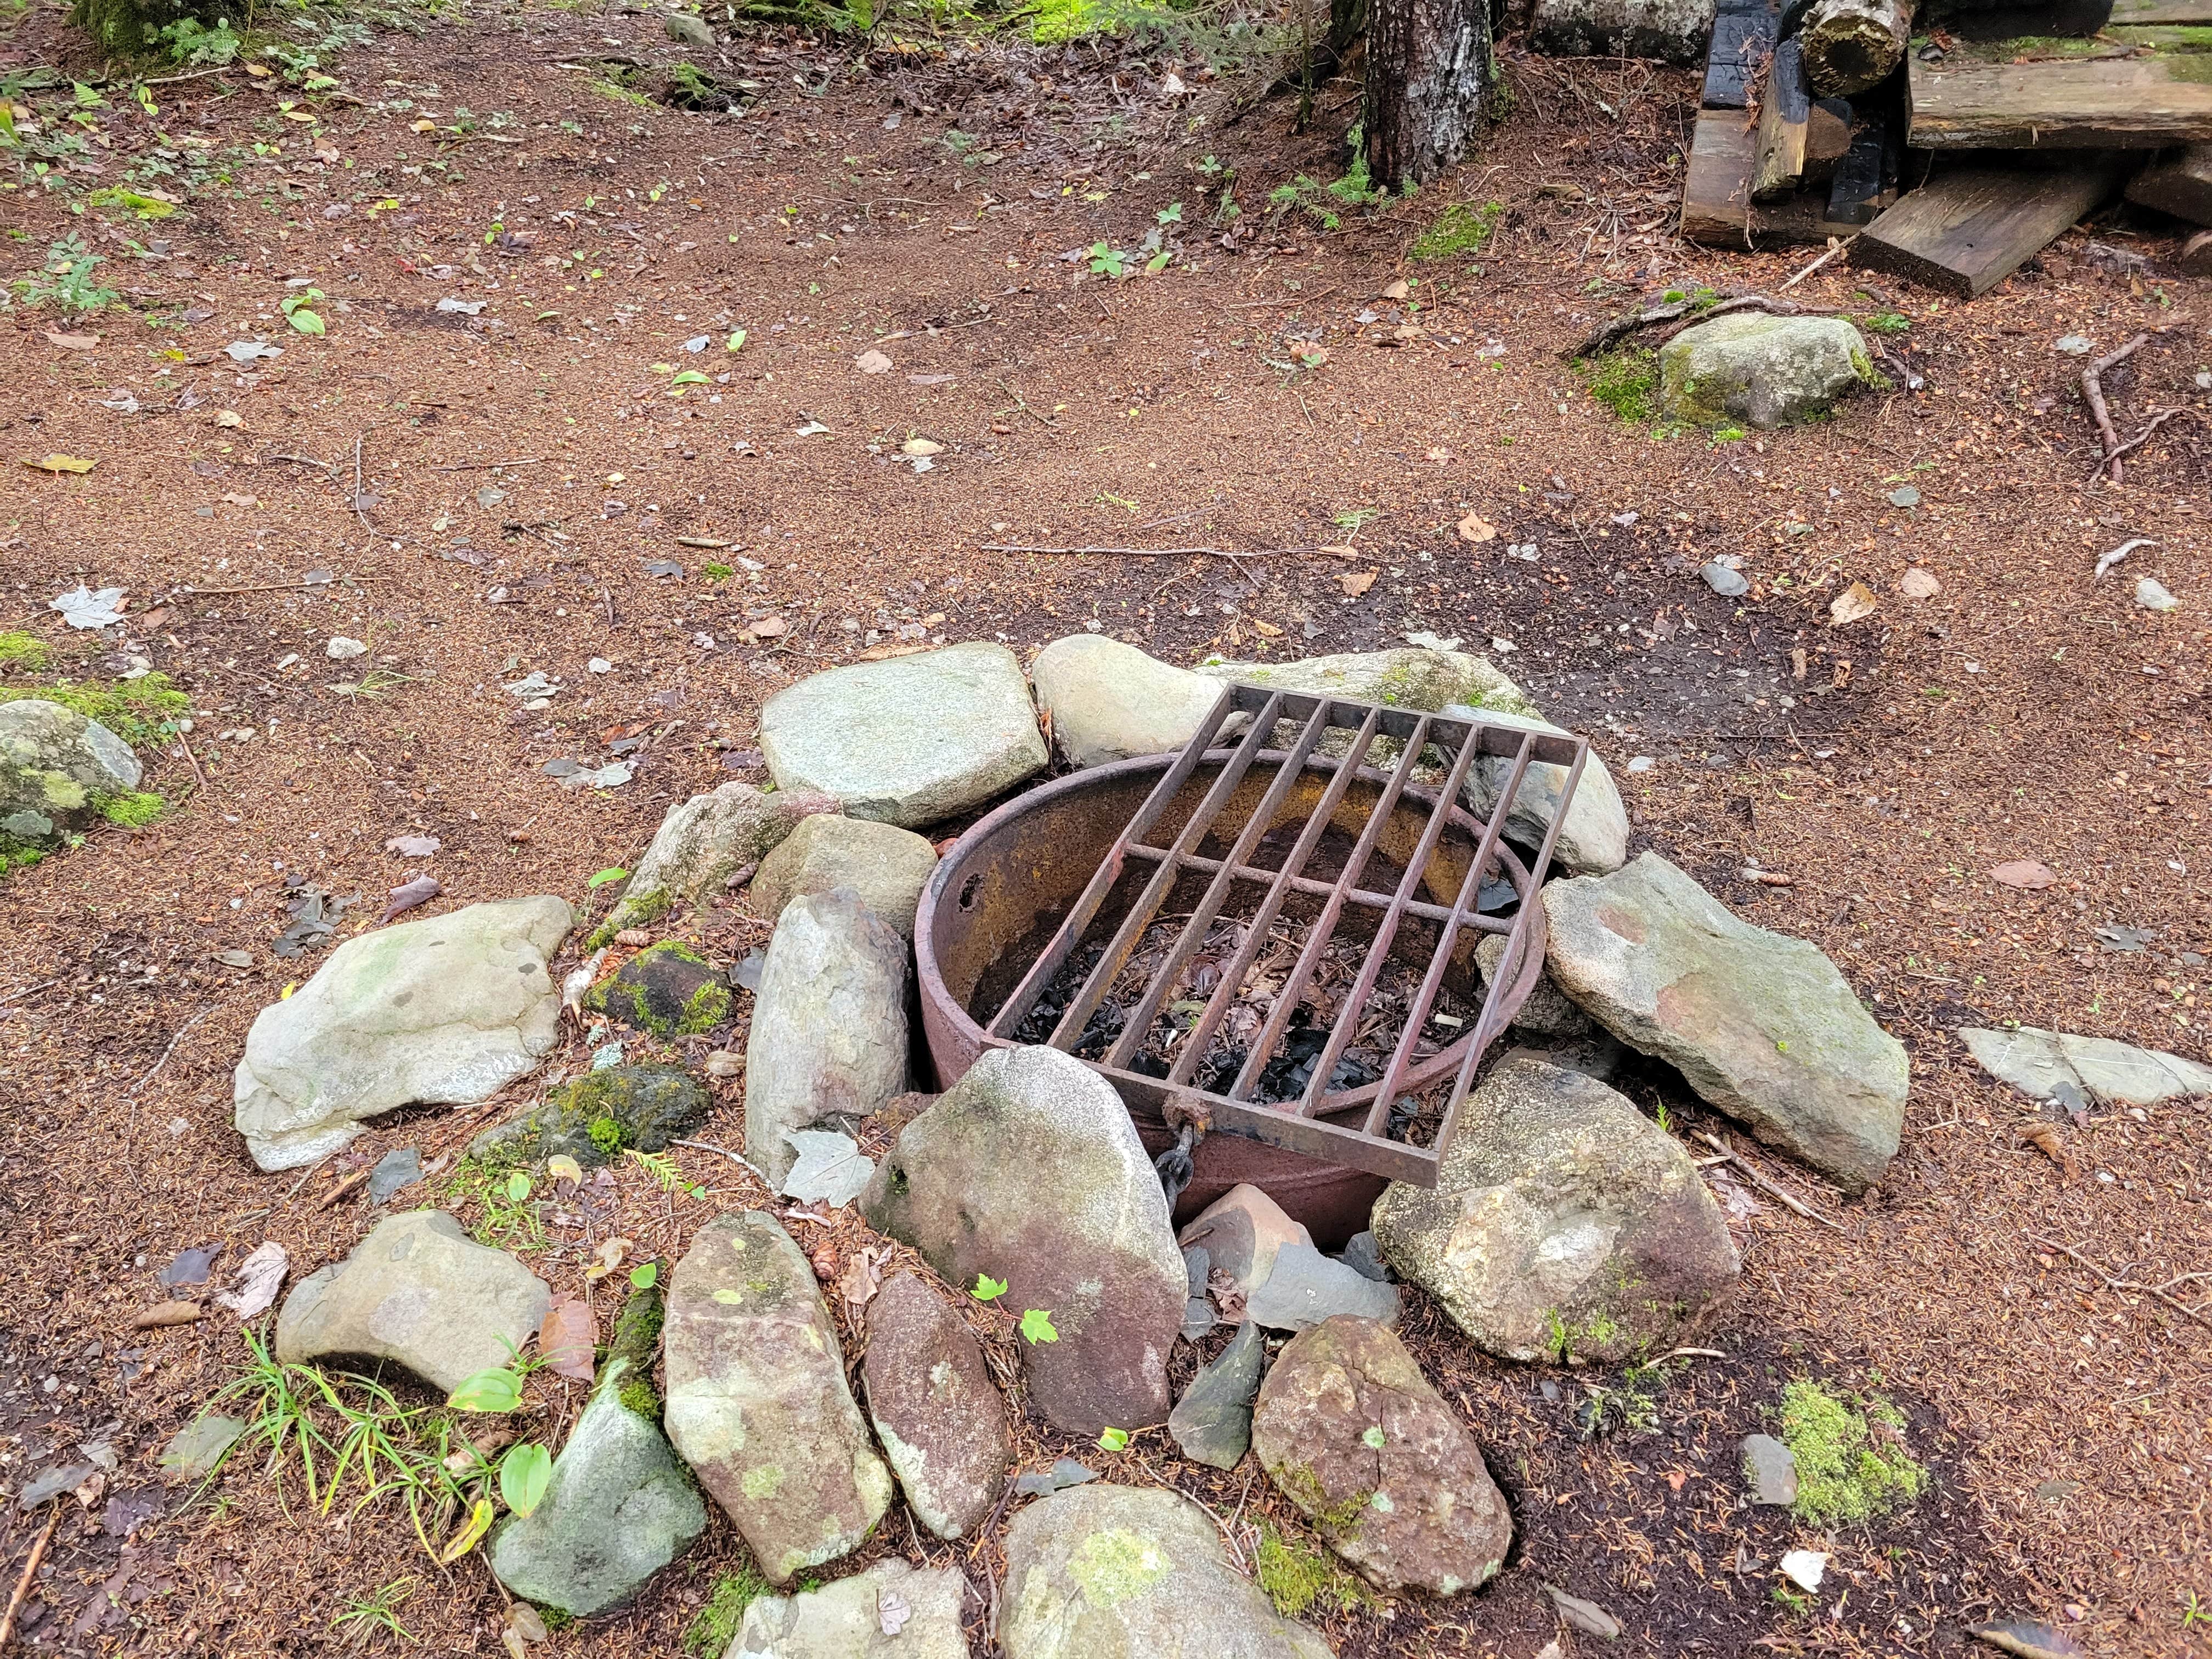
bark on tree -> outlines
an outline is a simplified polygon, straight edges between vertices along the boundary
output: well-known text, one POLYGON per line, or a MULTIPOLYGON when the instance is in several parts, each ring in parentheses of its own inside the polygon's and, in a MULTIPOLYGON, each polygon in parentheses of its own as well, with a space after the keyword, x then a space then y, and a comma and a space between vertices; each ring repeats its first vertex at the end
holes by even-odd
POLYGON ((1424 185, 1464 158, 1475 144, 1492 111, 1496 75, 1488 0, 1369 0, 1364 141, 1370 174, 1376 185, 1399 188, 1409 182, 1424 185))

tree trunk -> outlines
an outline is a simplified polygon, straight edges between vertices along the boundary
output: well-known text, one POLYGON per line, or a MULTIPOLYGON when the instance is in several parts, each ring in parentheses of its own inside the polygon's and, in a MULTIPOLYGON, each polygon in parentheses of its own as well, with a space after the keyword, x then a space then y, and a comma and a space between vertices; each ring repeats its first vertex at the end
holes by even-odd
POLYGON ((1400 188, 1408 182, 1425 185, 1465 157, 1478 139, 1490 112, 1495 79, 1488 0, 1369 0, 1364 143, 1370 176, 1376 185, 1400 188))

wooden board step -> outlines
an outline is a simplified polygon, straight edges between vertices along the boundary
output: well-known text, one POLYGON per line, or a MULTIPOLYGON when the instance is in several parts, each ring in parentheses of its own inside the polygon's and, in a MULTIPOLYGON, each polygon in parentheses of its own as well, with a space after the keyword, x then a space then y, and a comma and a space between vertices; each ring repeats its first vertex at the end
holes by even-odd
POLYGON ((1774 0, 1722 0, 1716 9, 1701 102, 1704 108, 1743 110, 1750 107, 1776 47, 1778 19, 1774 0))
POLYGON ((1705 111, 1698 116, 1686 175, 1680 233, 1686 240, 1741 251, 1753 247, 1825 243, 1830 236, 1849 236, 1859 229, 1861 222, 1838 220, 1830 210, 1832 191, 1826 185, 1800 191, 1778 203, 1753 206, 1749 197, 1756 151, 1756 134, 1745 111, 1705 111))
POLYGON ((2212 84, 2200 54, 2160 55, 2018 64, 1960 63, 1956 55, 1937 64, 1914 53, 1908 64, 1909 146, 1924 149, 2139 149, 2212 140, 2212 84))
POLYGON ((2212 144, 2191 146, 2174 156, 2143 170, 2130 181, 2124 194, 2129 201, 2203 225, 2212 226, 2212 144))
POLYGON ((1851 256, 1855 264, 1901 276, 1961 299, 1973 297, 1992 287, 2105 200, 2119 186, 2128 164, 2120 158, 2097 155, 2064 169, 2030 171, 1974 167, 1944 174, 1907 193, 1858 235, 1851 256))

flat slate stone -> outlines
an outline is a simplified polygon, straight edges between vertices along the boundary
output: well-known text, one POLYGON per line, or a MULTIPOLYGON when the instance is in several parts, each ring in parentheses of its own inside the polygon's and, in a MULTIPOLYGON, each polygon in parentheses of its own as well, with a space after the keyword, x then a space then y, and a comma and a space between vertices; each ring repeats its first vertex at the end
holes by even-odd
POLYGON ((1258 1390, 1266 1360, 1266 1331, 1257 1321, 1247 1321, 1220 1354, 1198 1374, 1169 1418, 1169 1431, 1187 1457, 1220 1469, 1233 1468, 1249 1448, 1253 1401, 1258 1390))
MULTIPOLYGON (((1194 1249, 1202 1249, 1208 1258, 1208 1269, 1226 1273, 1248 1295, 1271 1273, 1278 1251, 1289 1243, 1312 1244, 1310 1233, 1259 1188, 1245 1183, 1232 1188, 1184 1226, 1177 1239, 1188 1256, 1194 1249)), ((1202 1294, 1206 1287, 1203 1280, 1193 1280, 1192 1295, 1202 1294)))
POLYGON ((963 1623, 966 1580, 957 1568, 921 1569, 899 1559, 885 1559, 844 1579, 791 1596, 763 1595, 749 1604, 737 1638, 723 1659, 969 1659, 963 1623))
POLYGON ((1784 1442, 1766 1434, 1747 1435, 1741 1443, 1743 1469, 1751 1502, 1756 1504, 1786 1507, 1794 1504, 1799 1493, 1799 1479, 1794 1455, 1784 1442))
POLYGON ((1280 1247, 1268 1276, 1246 1299, 1247 1319, 1274 1329, 1294 1332, 1307 1330, 1337 1315, 1350 1315, 1395 1324, 1399 1314, 1400 1297, 1395 1287, 1367 1277, 1345 1263, 1323 1255, 1310 1243, 1290 1243, 1280 1247))
POLYGON ((2174 1098, 2212 1094, 2212 1068, 2168 1052, 2139 1048, 2108 1040, 2021 1026, 2011 1031, 1960 1027, 1955 1033, 1985 1071, 2034 1099, 2065 1098, 2068 1088, 2103 1102, 2148 1106, 2174 1098))
POLYGON ((392 1361, 447 1394, 478 1371, 507 1364, 539 1328, 550 1302, 550 1290, 511 1254, 474 1243, 452 1214, 434 1209, 391 1216, 379 1224, 344 1261, 323 1268, 296 1284, 279 1312, 274 1355, 285 1364, 336 1358, 392 1361))
POLYGON ((921 654, 834 668, 814 675, 774 696, 761 711, 760 729, 763 756, 780 790, 815 790, 837 797, 848 815, 912 828, 932 823, 984 801, 1048 764, 1026 678, 1015 655, 1004 646, 978 641, 921 654))
POLYGON ((1897 1151, 1909 1078, 1905 1049, 1875 1021, 1833 964, 1811 943, 1759 928, 1738 918, 1677 867, 1649 851, 1610 876, 1550 882, 1542 891, 1548 921, 1547 969, 1558 987, 1626 1045, 1675 1066, 1701 1097, 1747 1127, 1759 1140, 1796 1156, 1856 1194, 1878 1181, 1897 1151))
POLYGON ((1231 1566, 1214 1520, 1190 1500, 1166 1490, 1093 1483, 1056 1492, 1022 1509, 1006 1531, 1000 1634, 1006 1659, 1332 1659, 1329 1644, 1310 1628, 1280 1617, 1257 1586, 1231 1566))

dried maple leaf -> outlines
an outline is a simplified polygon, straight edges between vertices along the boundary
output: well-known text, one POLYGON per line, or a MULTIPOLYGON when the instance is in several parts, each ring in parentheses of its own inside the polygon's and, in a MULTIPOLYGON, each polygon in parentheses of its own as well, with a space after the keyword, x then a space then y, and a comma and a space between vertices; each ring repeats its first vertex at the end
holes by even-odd
POLYGON ((2021 1132, 2022 1139, 2038 1147, 2069 1176, 2074 1174, 2075 1167, 2063 1132, 2056 1125, 2043 1121, 2036 1121, 2025 1126, 2021 1132))

